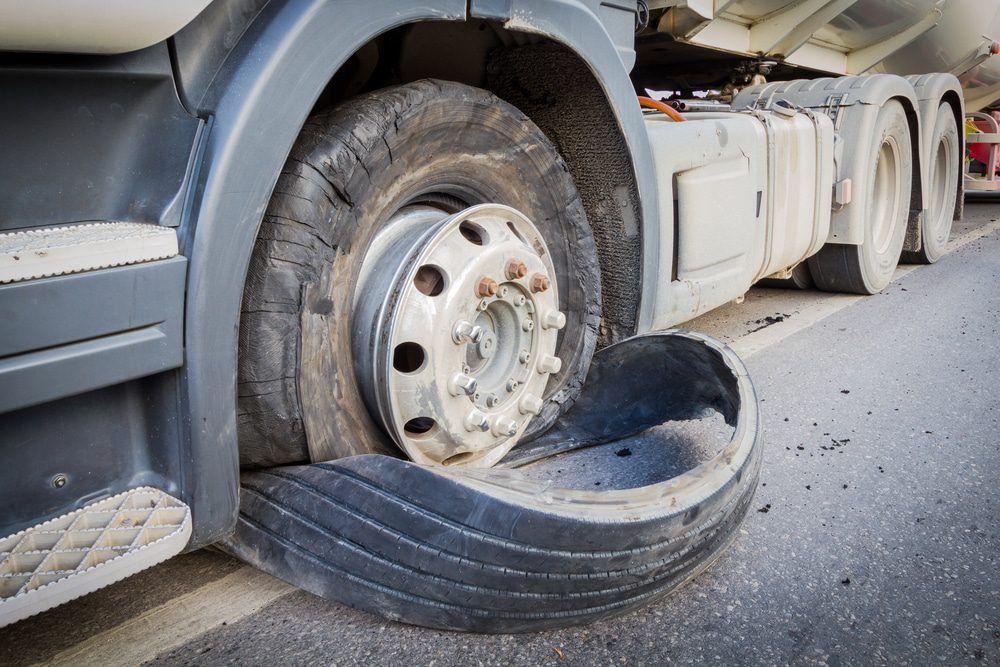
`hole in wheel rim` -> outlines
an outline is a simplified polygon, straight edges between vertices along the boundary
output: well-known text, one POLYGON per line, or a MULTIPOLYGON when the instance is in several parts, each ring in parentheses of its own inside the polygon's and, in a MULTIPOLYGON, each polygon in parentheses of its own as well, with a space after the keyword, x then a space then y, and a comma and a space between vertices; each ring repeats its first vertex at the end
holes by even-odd
POLYGON ((484 230, 477 225, 468 221, 464 221, 460 223, 459 228, 460 233, 466 240, 475 245, 482 246, 486 241, 486 235, 484 230))
POLYGON ((437 296, 443 292, 446 284, 446 280, 444 274, 438 267, 428 264, 419 267, 413 279, 414 285, 418 291, 427 296, 437 296))
POLYGON ((425 438, 430 436, 437 428, 437 423, 433 418, 423 416, 411 419, 404 424, 404 433, 411 438, 425 438))
POLYGON ((463 463, 474 457, 474 452, 462 452, 446 458, 442 461, 442 465, 449 466, 463 463))
POLYGON ((426 360, 426 354, 423 348, 419 344, 412 342, 405 342, 396 346, 393 353, 393 368, 399 372, 409 374, 417 372, 423 368, 426 360))

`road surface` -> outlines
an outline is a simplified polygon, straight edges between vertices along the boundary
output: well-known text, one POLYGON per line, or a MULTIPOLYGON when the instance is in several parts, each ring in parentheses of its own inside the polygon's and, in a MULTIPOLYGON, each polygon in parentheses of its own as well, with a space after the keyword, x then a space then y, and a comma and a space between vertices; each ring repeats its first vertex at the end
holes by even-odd
POLYGON ((745 357, 760 394, 766 442, 764 465, 754 505, 734 544, 711 569, 676 594, 628 616, 576 629, 513 637, 455 634, 399 625, 311 596, 211 550, 186 555, 73 603, 0 631, 0 662, 7 664, 241 664, 533 665, 546 664, 1000 664, 1000 289, 1000 204, 971 202, 956 232, 953 251, 934 267, 902 267, 886 292, 870 298, 755 288, 743 304, 724 307, 687 325, 723 339, 745 357))

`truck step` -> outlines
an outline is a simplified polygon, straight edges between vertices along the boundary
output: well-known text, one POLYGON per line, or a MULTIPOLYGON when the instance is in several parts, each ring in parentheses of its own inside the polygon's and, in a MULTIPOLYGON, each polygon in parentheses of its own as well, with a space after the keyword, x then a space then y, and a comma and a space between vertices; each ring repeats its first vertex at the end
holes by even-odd
POLYGON ((33 229, 0 234, 0 284, 68 274, 170 258, 179 254, 176 234, 173 229, 150 224, 122 222, 99 222, 76 225, 33 229))
POLYGON ((187 505, 160 490, 140 486, 0 539, 0 627, 7 625, 104 587, 176 555, 187 545, 191 532, 191 514, 187 505))

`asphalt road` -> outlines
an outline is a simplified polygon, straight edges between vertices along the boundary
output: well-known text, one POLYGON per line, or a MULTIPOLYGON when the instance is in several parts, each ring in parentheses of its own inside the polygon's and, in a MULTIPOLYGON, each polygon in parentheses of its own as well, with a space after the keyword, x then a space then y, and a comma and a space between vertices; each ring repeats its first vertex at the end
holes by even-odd
POLYGON ((124 582, 0 632, 0 663, 22 664, 48 660, 68 664, 355 664, 426 665, 593 664, 1000 664, 1000 344, 1000 204, 970 203, 956 234, 960 246, 936 265, 901 271, 885 293, 870 298, 755 289, 744 304, 728 306, 688 325, 722 338, 745 356, 760 394, 766 441, 764 466, 754 506, 734 544, 709 571, 667 599, 625 617, 576 629, 511 637, 438 632, 392 623, 295 590, 211 550, 182 556, 124 582))

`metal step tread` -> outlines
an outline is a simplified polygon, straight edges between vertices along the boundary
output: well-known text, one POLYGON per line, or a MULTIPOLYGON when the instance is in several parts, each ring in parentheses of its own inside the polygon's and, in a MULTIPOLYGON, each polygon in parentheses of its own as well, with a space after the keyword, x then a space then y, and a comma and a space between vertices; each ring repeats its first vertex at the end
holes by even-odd
POLYGON ((123 222, 99 222, 75 225, 32 229, 0 234, 0 284, 15 282, 165 259, 176 256, 178 252, 176 232, 172 229, 152 224, 123 222))
POLYGON ((118 581, 178 554, 187 545, 191 532, 191 513, 187 505, 162 491, 148 487, 139 487, 88 505, 82 508, 0 539, 0 628, 118 581))

